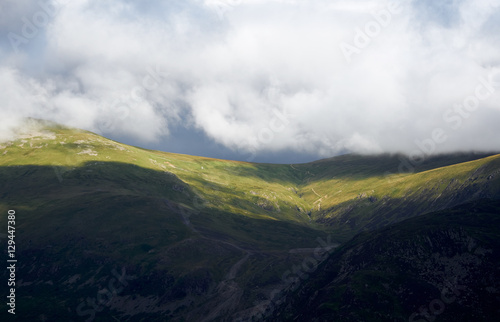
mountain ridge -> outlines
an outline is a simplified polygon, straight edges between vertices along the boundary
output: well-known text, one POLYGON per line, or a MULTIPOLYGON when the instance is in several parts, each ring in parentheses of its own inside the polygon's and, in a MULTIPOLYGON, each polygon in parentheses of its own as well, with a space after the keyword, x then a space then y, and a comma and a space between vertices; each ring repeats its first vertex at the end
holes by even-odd
POLYGON ((500 155, 465 154, 431 157, 421 168, 442 165, 431 170, 397 173, 387 176, 387 170, 398 168, 399 157, 346 155, 304 164, 282 165, 229 161, 142 149, 106 139, 91 132, 35 122, 34 128, 13 141, 0 144, 0 212, 15 209, 19 216, 18 254, 25 260, 20 267, 19 310, 33 320, 57 316, 70 320, 83 318, 79 313, 93 311, 96 320, 106 320, 115 317, 158 320, 233 320, 252 320, 262 315, 260 309, 277 294, 285 294, 287 285, 282 279, 283 273, 302 264, 320 244, 329 241, 331 249, 361 234, 376 233, 380 229, 433 211, 446 210, 461 204, 487 198, 500 200, 500 155), (106 305, 102 305, 94 312, 87 299, 95 297, 96 291, 107 287, 101 282, 123 268, 134 279, 106 305))

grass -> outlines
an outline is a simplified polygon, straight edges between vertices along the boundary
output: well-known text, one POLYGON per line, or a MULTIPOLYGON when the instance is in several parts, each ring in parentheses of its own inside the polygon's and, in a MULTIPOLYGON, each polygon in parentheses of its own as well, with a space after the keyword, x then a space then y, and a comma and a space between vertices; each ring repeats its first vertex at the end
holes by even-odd
MULTIPOLYGON (((360 232, 378 229, 421 214, 487 196, 500 198, 500 155, 459 154, 429 158, 412 173, 397 173, 401 157, 396 155, 365 156, 347 155, 305 164, 291 165, 260 164, 215 159, 148 150, 119 143, 89 132, 37 121, 32 124, 30 134, 8 143, 0 143, 0 213, 16 209, 19 253, 35 262, 48 263, 42 268, 27 264, 21 270, 25 280, 42 284, 51 280, 51 272, 55 269, 60 295, 52 288, 44 289, 34 284, 26 287, 26 294, 32 292, 39 302, 30 303, 32 309, 43 307, 43 302, 55 296, 66 301, 65 307, 75 308, 79 299, 96 292, 99 282, 84 284, 83 278, 97 280, 107 277, 105 272, 124 265, 140 278, 123 293, 148 295, 158 291, 166 303, 175 303, 181 298, 194 298, 194 307, 184 303, 170 304, 168 311, 184 317, 198 305, 211 305, 212 301, 221 301, 214 292, 232 267, 248 253, 252 254, 242 266, 235 280, 250 301, 241 303, 241 309, 266 296, 263 288, 276 288, 282 273, 296 263, 300 264, 304 255, 287 253, 290 249, 318 247, 317 238, 331 234, 335 241, 346 242, 360 232), (70 276, 81 275, 82 279, 73 286, 61 287, 70 276)), ((49 311, 59 314, 58 306, 51 304, 49 311)), ((0 217, 0 225, 6 226, 6 217, 0 217)))

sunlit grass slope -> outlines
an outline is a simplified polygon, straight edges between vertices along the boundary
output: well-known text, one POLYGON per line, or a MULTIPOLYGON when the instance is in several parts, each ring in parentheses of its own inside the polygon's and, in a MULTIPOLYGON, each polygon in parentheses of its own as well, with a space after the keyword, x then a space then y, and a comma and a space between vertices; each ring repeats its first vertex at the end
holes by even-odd
MULTIPOLYGON (((482 198, 500 199, 500 156, 472 154, 448 155, 429 158, 411 172, 399 173, 401 155, 366 156, 346 155, 305 164, 285 165, 237 162, 148 150, 119 143, 93 133, 38 120, 29 120, 14 140, 0 143, 0 214, 14 208, 17 212, 16 235, 19 256, 25 259, 18 269, 23 281, 19 298, 19 310, 33 314, 25 317, 36 320, 42 314, 52 318, 74 319, 78 304, 102 286, 101 282, 113 268, 124 267, 138 278, 122 293, 124 303, 102 312, 101 320, 155 313, 159 319, 199 320, 209 312, 216 318, 247 310, 257 303, 268 300, 282 287, 281 275, 295 264, 300 264, 307 253, 289 251, 298 248, 318 247, 318 237, 344 242, 363 230, 372 230, 412 217, 482 198), (153 303, 146 309, 143 303, 153 303)), ((0 225, 6 227, 6 217, 1 216, 0 225)))
MULTIPOLYGON (((154 312, 160 320, 190 316, 190 320, 198 320, 210 309, 231 304, 232 310, 243 309, 275 288, 281 274, 290 264, 300 262, 302 254, 289 254, 290 249, 317 246, 317 237, 325 237, 326 233, 309 227, 305 215, 283 201, 287 194, 304 204, 288 187, 286 181, 267 182, 257 174, 256 165, 150 151, 121 144, 88 132, 33 120, 14 141, 0 143, 0 214, 12 208, 16 211, 16 249, 19 259, 18 275, 22 277, 18 297, 20 320, 39 320, 41 315, 50 320, 73 320, 78 317, 77 307, 88 298, 93 298, 114 269, 126 268, 127 273, 137 277, 119 296, 125 302, 99 313, 97 320, 111 320, 117 316, 132 316, 154 312), (245 290, 245 300, 239 300, 245 290)), ((7 217, 1 216, 0 226, 7 227, 7 217)), ((269 176, 280 176, 274 169, 268 169, 269 176)))
MULTIPOLYGON (((143 149, 118 143, 89 132, 52 125, 47 127, 39 128, 37 123, 33 123, 32 128, 14 142, 0 145, 0 166, 35 165, 61 167, 54 175, 53 180, 63 180, 78 168, 85 168, 88 173, 93 173, 95 165, 107 162, 115 162, 132 165, 158 172, 160 176, 178 178, 200 198, 198 206, 213 208, 223 211, 255 218, 275 220, 282 219, 298 222, 307 222, 308 218, 303 210, 308 208, 309 204, 300 198, 296 192, 299 181, 290 167, 276 165, 264 165, 183 155, 143 149)), ((180 182, 174 189, 181 192, 185 189, 180 182)), ((110 173, 111 176, 119 173, 110 173)), ((113 171, 110 167, 107 171, 113 171)))
POLYGON ((312 216, 314 220, 343 231, 357 231, 378 228, 400 220, 431 211, 443 209, 480 198, 500 198, 500 154, 459 154, 443 155, 429 158, 417 166, 410 169, 400 166, 405 161, 405 156, 393 155, 365 156, 347 155, 305 164, 292 166, 304 176, 299 190, 304 200, 313 206, 312 216), (401 173, 398 168, 405 170, 401 173))
POLYGON ((226 213, 257 219, 286 221, 321 229, 326 227, 354 232, 369 228, 374 228, 424 212, 445 208, 479 197, 500 197, 500 155, 484 154, 460 154, 439 156, 428 158, 408 171, 408 167, 402 165, 406 157, 398 155, 363 156, 357 155, 346 155, 305 164, 290 165, 262 164, 222 160, 141 149, 110 140, 89 132, 33 120, 18 140, 0 146, 0 166, 40 165, 54 167, 54 174, 47 182, 63 181, 71 177, 73 172, 83 172, 87 176, 96 176, 96 172, 109 179, 120 178, 131 181, 134 170, 121 171, 120 167, 105 165, 115 163, 155 171, 151 179, 137 181, 136 192, 153 196, 175 197, 180 204, 195 211, 226 213), (160 191, 147 183, 157 181, 164 188, 160 191), (97 171, 106 166, 106 171, 97 171))

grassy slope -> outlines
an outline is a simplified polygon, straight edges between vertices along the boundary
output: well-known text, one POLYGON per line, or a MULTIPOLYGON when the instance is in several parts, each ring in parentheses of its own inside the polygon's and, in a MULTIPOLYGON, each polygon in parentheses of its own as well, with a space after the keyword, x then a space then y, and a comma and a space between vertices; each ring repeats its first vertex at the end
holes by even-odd
POLYGON ((460 154, 432 157, 411 172, 398 173, 397 169, 401 163, 400 156, 389 155, 377 156, 364 156, 349 155, 302 165, 293 166, 306 175, 300 189, 304 199, 310 204, 314 204, 313 218, 318 221, 350 236, 354 233, 367 229, 375 229, 423 213, 451 207, 480 198, 500 198, 500 155, 460 154))
MULTIPOLYGON (((20 280, 18 299, 19 318, 37 320, 42 316, 68 320, 78 316, 76 308, 88 298, 93 298, 114 269, 126 268, 128 273, 137 277, 119 296, 127 302, 105 309, 97 318, 106 320, 119 315, 140 316, 141 312, 156 310, 162 319, 189 315, 195 320, 204 315, 208 308, 221 307, 221 315, 225 306, 234 311, 261 296, 248 285, 259 285, 262 289, 276 281, 276 273, 285 270, 290 263, 298 262, 302 256, 288 254, 289 249, 315 246, 315 239, 326 234, 306 226, 302 217, 293 215, 299 212, 270 195, 268 202, 262 195, 269 190, 292 195, 285 184, 278 181, 264 184, 264 179, 249 174, 255 172, 255 165, 179 155, 141 149, 120 144, 88 132, 51 126, 48 131, 32 130, 36 137, 25 137, 0 147, 0 212, 5 213, 9 208, 17 211, 16 233, 17 253, 20 259, 18 275, 20 280), (151 308, 144 309, 145 303, 153 303, 151 308), (234 281, 227 276, 234 270, 234 281), (223 175, 230 170, 231 176, 223 175)), ((0 225, 6 227, 6 217, 1 216, 0 225)))
MULTIPOLYGON (((2 165, 37 165, 62 167, 57 175, 61 180, 70 175, 72 170, 85 165, 90 170, 95 161, 124 163, 159 172, 164 176, 181 180, 178 189, 190 188, 183 194, 190 200, 182 200, 183 205, 216 211, 242 215, 248 218, 290 221, 316 228, 322 228, 316 222, 345 226, 355 232, 370 226, 370 221, 360 222, 358 218, 377 211, 381 208, 386 212, 414 200, 434 202, 437 208, 448 206, 455 192, 473 187, 487 188, 485 193, 497 197, 500 193, 500 180, 497 174, 500 167, 500 155, 489 156, 469 154, 442 156, 430 158, 416 168, 414 173, 397 173, 401 162, 398 155, 365 156, 347 155, 306 164, 292 165, 256 164, 182 155, 136 148, 106 139, 89 132, 53 126, 50 130, 58 136, 52 139, 45 137, 26 139, 24 144, 18 142, 5 148, 0 160, 2 165), (347 212, 352 219, 350 226, 340 221, 347 212)), ((385 224, 397 219, 389 218, 385 224)), ((110 173, 109 178, 113 177, 117 173, 110 173)))
POLYGON ((74 169, 83 166, 91 167, 93 162, 116 162, 130 164, 146 169, 153 170, 168 176, 174 174, 190 187, 198 195, 208 202, 206 206, 233 213, 261 219, 284 219, 303 223, 307 221, 305 214, 297 212, 296 206, 307 208, 308 204, 293 192, 299 182, 291 169, 278 165, 263 165, 190 156, 142 149, 115 142, 86 131, 72 130, 61 127, 53 127, 48 130, 57 135, 53 139, 49 135, 20 140, 2 149, 5 153, 0 158, 1 166, 28 165, 55 166, 62 167, 61 174, 63 179, 74 169))
POLYGON ((303 187, 304 197, 309 201, 316 202, 320 197, 314 194, 313 189, 323 198, 321 202, 323 208, 333 206, 356 198, 361 194, 366 193, 367 197, 372 196, 378 199, 386 197, 397 199, 424 188, 437 188, 436 193, 441 194, 447 186, 447 182, 454 179, 462 183, 472 175, 477 170, 487 165, 492 169, 483 175, 488 176, 490 172, 497 171, 500 164, 500 155, 478 154, 465 154, 461 155, 452 155, 429 158, 426 163, 416 168, 414 172, 405 172, 397 173, 400 162, 399 155, 366 156, 349 155, 296 166, 300 170, 309 172, 308 176, 304 179, 305 183, 303 187))
MULTIPOLYGON (((159 296, 164 315, 197 317, 206 315, 206 308, 221 307, 221 313, 234 312, 269 296, 268 290, 275 288, 280 276, 292 263, 300 261, 301 256, 288 254, 288 249, 317 246, 316 238, 334 230, 336 240, 347 240, 360 230, 385 225, 405 218, 392 213, 406 204, 419 201, 421 209, 412 204, 406 216, 416 215, 417 211, 438 209, 454 203, 456 199, 478 198, 480 194, 498 195, 499 155, 485 158, 475 155, 450 156, 431 159, 414 173, 384 175, 388 171, 396 171, 400 161, 394 156, 363 157, 359 156, 344 156, 302 165, 256 164, 196 157, 142 149, 121 144, 88 132, 51 125, 39 130, 35 124, 30 136, 0 146, 0 212, 13 208, 21 214, 18 228, 21 253, 48 264, 32 272, 32 261, 25 264, 23 273, 27 280, 66 285, 71 276, 80 276, 74 286, 59 287, 60 295, 53 295, 54 300, 68 297, 64 305, 73 309, 67 316, 75 316, 74 308, 84 296, 86 279, 98 280, 114 265, 125 265, 141 278, 123 294, 135 294, 128 305, 142 304, 143 297, 159 292, 157 285, 165 285, 159 296), (250 257, 241 266, 232 290, 224 294, 219 288, 227 284, 225 277, 231 269, 249 253, 250 257), (58 280, 52 281, 49 271, 57 271, 58 280), (189 306, 185 302, 187 298, 193 301, 189 306), (471 161, 449 166, 461 161, 471 161)), ((25 290, 50 301, 47 291, 28 285, 25 290)), ((112 314, 124 311, 122 307, 106 311, 112 314)), ((32 309, 41 307, 39 303, 30 303, 32 309)), ((90 282, 91 290, 101 284, 90 282)), ((55 313, 60 304, 53 307, 55 313)), ((0 224, 5 225, 3 216, 0 224)))

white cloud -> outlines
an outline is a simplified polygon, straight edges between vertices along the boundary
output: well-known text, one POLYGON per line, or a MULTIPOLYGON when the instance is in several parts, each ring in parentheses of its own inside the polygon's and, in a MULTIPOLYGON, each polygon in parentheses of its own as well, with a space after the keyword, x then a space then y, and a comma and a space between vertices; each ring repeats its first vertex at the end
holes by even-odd
MULTIPOLYGON (((19 46, 21 53, 14 53, 9 43, 1 43, 0 81, 2 86, 0 112, 2 130, 16 118, 29 116, 45 118, 86 129, 151 141, 166 137, 172 126, 182 126, 201 131, 217 142, 231 148, 257 152, 291 150, 327 156, 346 150, 368 153, 386 151, 411 152, 418 148, 415 141, 428 139, 436 128, 446 129, 447 141, 436 145, 436 152, 473 149, 500 149, 498 142, 491 138, 500 136, 500 129, 492 125, 491 119, 499 119, 499 86, 456 130, 443 120, 443 113, 473 94, 481 78, 487 78, 499 65, 500 40, 492 28, 497 25, 499 8, 494 0, 464 0, 443 8, 425 7, 410 1, 400 3, 401 12, 380 16, 392 3, 384 0, 343 1, 173 1, 166 4, 146 0, 140 6, 130 0, 103 2, 88 0, 66 2, 48 24, 41 27, 38 36, 19 46), (350 64, 339 47, 341 43, 354 44, 360 30, 365 32, 378 23, 381 30, 370 30, 376 34, 363 40, 369 43, 351 56, 350 64), (439 18, 425 19, 422 11, 439 10, 439 18)), ((20 2, 0 29, 22 35, 22 17, 33 17, 33 11, 20 2)))

